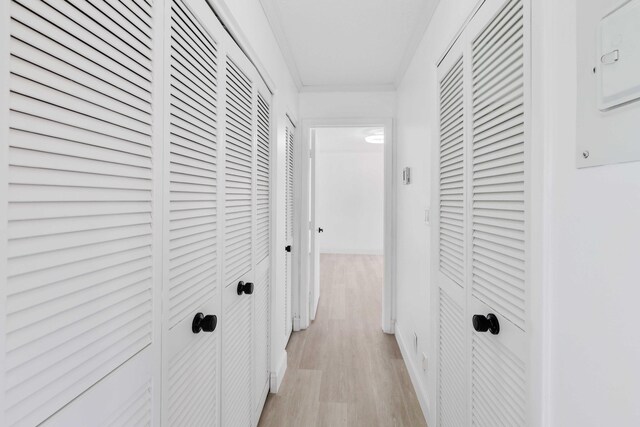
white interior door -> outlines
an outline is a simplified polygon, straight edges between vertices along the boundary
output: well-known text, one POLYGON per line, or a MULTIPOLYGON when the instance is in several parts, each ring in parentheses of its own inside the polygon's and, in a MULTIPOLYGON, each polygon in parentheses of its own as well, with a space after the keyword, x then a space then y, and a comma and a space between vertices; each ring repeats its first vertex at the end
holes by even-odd
POLYGON ((320 296, 320 241, 323 230, 322 226, 319 222, 317 214, 318 194, 317 163, 316 134, 315 130, 311 130, 311 148, 309 162, 310 177, 309 182, 309 238, 310 246, 309 250, 310 280, 311 285, 310 290, 311 295, 309 299, 310 307, 310 316, 311 320, 315 319, 320 296))
POLYGON ((259 88, 257 98, 257 142, 255 151, 257 172, 256 179, 256 227, 257 236, 255 248, 256 253, 254 311, 254 396, 254 421, 258 421, 269 390, 270 372, 270 347, 271 325, 270 321, 271 303, 271 229, 270 225, 271 217, 271 160, 270 95, 267 89, 258 82, 259 88))
POLYGON ((471 420, 476 425, 499 425, 518 426, 527 424, 528 398, 528 282, 527 278, 528 232, 528 171, 527 108, 529 64, 527 42, 528 3, 522 0, 488 0, 468 30, 468 48, 470 92, 469 110, 472 151, 468 159, 471 170, 469 185, 470 203, 468 254, 470 263, 469 316, 494 314, 500 326, 499 334, 473 331, 470 343, 471 373, 471 420))
POLYGON ((438 331, 438 376, 437 380, 438 400, 438 425, 443 426, 462 426, 467 424, 466 374, 466 338, 467 334, 466 309, 466 230, 465 226, 467 198, 465 192, 466 166, 465 85, 465 59, 463 55, 463 43, 459 40, 452 48, 438 68, 440 99, 439 193, 438 214, 438 286, 437 301, 438 315, 437 319, 438 331))
POLYGON ((166 2, 167 31, 166 36, 167 68, 166 90, 167 116, 166 122, 165 191, 164 275, 166 279, 164 291, 163 421, 167 426, 201 425, 219 426, 220 335, 217 325, 221 309, 219 231, 219 140, 221 131, 219 59, 222 55, 220 43, 224 31, 205 0, 171 0, 166 2))
POLYGON ((289 338, 293 327, 292 308, 292 282, 293 278, 292 271, 292 250, 295 249, 293 244, 294 216, 294 145, 295 127, 287 115, 288 120, 285 135, 285 172, 286 176, 285 183, 285 240, 286 244, 285 271, 285 310, 284 308, 286 342, 289 338))
POLYGON ((440 138, 438 318, 438 425, 527 426, 529 398, 528 361, 529 343, 527 318, 529 310, 527 270, 528 212, 528 150, 527 145, 529 73, 528 44, 528 3, 522 0, 487 0, 477 13, 439 66, 440 88, 440 138))
POLYGON ((158 327, 160 251, 154 236, 160 236, 159 162, 162 147, 154 142, 159 133, 151 112, 162 108, 158 89, 162 74, 151 66, 158 56, 157 8, 146 2, 135 2, 125 9, 95 8, 91 2, 23 1, 4 1, 0 13, 6 43, 2 42, 2 85, 8 89, 3 101, 2 124, 3 144, 0 169, 2 204, 0 218, 6 219, 6 233, 2 233, 1 325, 2 335, 2 425, 143 425, 152 423, 159 387, 154 354, 159 354, 158 327))
POLYGON ((222 369, 222 426, 251 426, 254 405, 253 386, 253 329, 254 325, 253 292, 255 288, 254 252, 255 234, 255 191, 256 169, 254 165, 255 123, 255 111, 256 93, 251 63, 235 44, 228 44, 225 58, 220 61, 225 66, 225 91, 224 208, 224 262, 223 273, 224 281, 223 302, 222 343, 223 362, 222 369))

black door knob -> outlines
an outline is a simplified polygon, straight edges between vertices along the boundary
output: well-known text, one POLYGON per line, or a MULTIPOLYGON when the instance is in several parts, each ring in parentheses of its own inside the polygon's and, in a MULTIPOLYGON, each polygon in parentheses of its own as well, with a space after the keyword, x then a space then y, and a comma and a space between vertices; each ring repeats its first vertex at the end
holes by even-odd
POLYGON ((287 245, 285 248, 285 251, 289 253, 291 252, 291 245, 287 245))
POLYGON ((217 324, 217 315, 205 315, 200 312, 195 315, 192 324, 192 332, 196 334, 202 331, 207 332, 211 332, 215 331, 217 324))
POLYGON ((486 316, 482 315, 474 315, 472 320, 475 331, 480 332, 485 332, 489 331, 491 334, 496 335, 499 333, 500 329, 498 318, 492 313, 491 313, 486 316))
POLYGON ((237 294, 240 295, 245 294, 250 295, 253 293, 254 289, 254 284, 251 282, 245 282, 241 281, 238 283, 237 290, 237 294))
POLYGON ((318 233, 323 233, 324 229, 323 231, 323 228, 319 227, 318 229, 318 233))

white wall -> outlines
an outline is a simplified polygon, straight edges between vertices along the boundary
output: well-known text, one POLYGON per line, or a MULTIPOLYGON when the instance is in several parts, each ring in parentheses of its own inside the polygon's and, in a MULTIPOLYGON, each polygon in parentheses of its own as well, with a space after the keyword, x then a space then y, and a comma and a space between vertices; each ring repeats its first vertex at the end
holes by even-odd
POLYGON ((324 228, 324 232, 317 237, 321 253, 366 254, 383 255, 384 146, 380 144, 369 144, 364 141, 364 132, 357 128, 325 128, 316 130, 316 178, 317 182, 316 205, 317 224, 324 228))
POLYGON ((273 247, 274 263, 274 273, 272 287, 272 303, 272 347, 272 369, 281 369, 286 361, 284 334, 284 318, 281 314, 284 310, 284 278, 285 272, 284 231, 285 141, 286 114, 292 115, 294 119, 298 116, 298 90, 290 74, 259 0, 209 0, 225 21, 258 68, 265 72, 268 84, 272 85, 275 92, 273 97, 272 114, 276 145, 275 152, 276 158, 272 168, 275 190, 272 199, 277 218, 272 235, 276 237, 273 247))
MULTIPOLYGON (((580 0, 543 0, 544 38, 542 47, 545 70, 540 76, 545 97, 544 104, 547 109, 544 145, 548 161, 546 205, 547 219, 547 302, 549 359, 548 386, 548 424, 552 426, 640 426, 640 332, 638 328, 638 310, 640 298, 640 162, 577 170, 575 166, 576 128, 576 5, 580 0)), ((608 0, 590 0, 589 5, 603 10, 620 2, 608 0)), ((635 143, 640 143, 640 127, 635 130, 635 143)))
POLYGON ((299 97, 300 115, 301 119, 350 118, 382 118, 393 117, 395 114, 395 107, 396 93, 391 91, 383 91, 381 92, 314 92, 300 93, 299 97))
MULTIPOLYGON (((440 1, 430 25, 398 89, 397 99, 396 156, 396 167, 399 172, 406 166, 411 167, 411 185, 398 185, 397 204, 397 314, 396 333, 408 350, 406 361, 418 382, 416 389, 422 404, 426 405, 429 419, 434 415, 436 368, 435 364, 434 331, 430 316, 431 254, 430 250, 431 228, 425 222, 425 209, 430 209, 431 191, 431 171, 432 159, 438 144, 437 85, 436 64, 455 35, 475 6, 475 0, 440 1), (426 373, 422 368, 422 353, 428 355, 429 367, 426 373), (413 338, 415 332, 418 338, 418 351, 413 352, 413 338)), ((432 418, 428 420, 429 425, 433 424, 432 418)))

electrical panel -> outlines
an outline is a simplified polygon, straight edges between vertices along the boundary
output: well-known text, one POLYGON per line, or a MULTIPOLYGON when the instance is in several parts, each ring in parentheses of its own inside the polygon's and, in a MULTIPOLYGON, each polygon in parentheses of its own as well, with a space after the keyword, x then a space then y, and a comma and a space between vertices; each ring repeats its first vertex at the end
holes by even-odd
POLYGON ((635 161, 640 161, 640 55, 640 0, 591 0, 576 2, 577 12, 577 85, 576 108, 576 166, 580 168, 635 161))

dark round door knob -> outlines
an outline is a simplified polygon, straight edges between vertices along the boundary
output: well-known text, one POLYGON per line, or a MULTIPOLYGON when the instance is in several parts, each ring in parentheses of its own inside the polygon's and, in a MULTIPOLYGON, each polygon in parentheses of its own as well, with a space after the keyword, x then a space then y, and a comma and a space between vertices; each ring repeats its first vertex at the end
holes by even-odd
POLYGON ((237 290, 237 294, 240 295, 245 294, 250 295, 253 293, 254 289, 254 284, 251 282, 245 282, 241 281, 238 283, 237 290))
POLYGON ((472 320, 475 331, 480 332, 485 332, 489 331, 491 334, 496 335, 499 333, 500 329, 498 318, 492 313, 491 313, 486 316, 482 315, 474 315, 472 320))
POLYGON ((291 245, 287 245, 285 248, 285 251, 289 253, 291 252, 291 245))
POLYGON ((324 229, 323 231, 323 228, 319 227, 318 229, 318 233, 323 233, 324 229))
POLYGON ((217 315, 205 315, 199 311, 194 317, 192 324, 192 332, 196 334, 202 331, 207 332, 211 332, 215 331, 217 324, 217 315))

